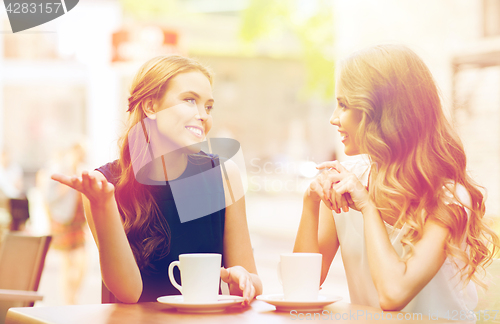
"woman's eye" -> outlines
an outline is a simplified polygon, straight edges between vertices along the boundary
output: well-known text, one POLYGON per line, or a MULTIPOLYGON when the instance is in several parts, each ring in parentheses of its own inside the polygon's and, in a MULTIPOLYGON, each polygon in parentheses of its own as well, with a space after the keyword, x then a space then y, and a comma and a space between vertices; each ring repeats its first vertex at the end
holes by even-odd
POLYGON ((183 100, 191 104, 196 105, 196 100, 191 98, 188 98, 183 100))
POLYGON ((213 106, 206 106, 205 108, 207 112, 208 113, 209 113, 213 110, 213 106))
POLYGON ((344 104, 342 103, 339 103, 339 107, 342 107, 340 108, 344 110, 348 107, 344 104))

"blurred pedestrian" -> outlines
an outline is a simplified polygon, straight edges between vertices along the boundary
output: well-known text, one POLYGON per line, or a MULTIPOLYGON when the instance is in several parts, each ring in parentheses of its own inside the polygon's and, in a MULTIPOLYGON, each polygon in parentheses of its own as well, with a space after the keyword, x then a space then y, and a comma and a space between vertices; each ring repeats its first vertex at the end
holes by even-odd
POLYGON ((10 149, 4 147, 1 154, 0 161, 0 221, 2 224, 4 229, 7 228, 7 223, 9 229, 15 231, 21 231, 25 229, 25 224, 29 217, 29 205, 24 190, 24 173, 21 165, 14 160, 12 158, 10 149))
POLYGON ((50 219, 51 231, 53 238, 51 247, 60 252, 62 256, 62 274, 61 278, 63 283, 64 298, 65 304, 77 304, 77 295, 82 283, 85 273, 87 256, 85 247, 86 223, 81 194, 70 188, 48 179, 49 175, 54 172, 65 172, 76 173, 81 171, 85 156, 84 149, 81 144, 75 144, 68 149, 63 151, 47 168, 49 170, 41 170, 39 178, 47 212, 50 219))
POLYGON ((21 165, 12 159, 11 153, 9 149, 5 148, 2 151, 0 161, 0 190, 6 197, 11 198, 20 198, 24 196, 23 191, 23 182, 24 174, 21 165))

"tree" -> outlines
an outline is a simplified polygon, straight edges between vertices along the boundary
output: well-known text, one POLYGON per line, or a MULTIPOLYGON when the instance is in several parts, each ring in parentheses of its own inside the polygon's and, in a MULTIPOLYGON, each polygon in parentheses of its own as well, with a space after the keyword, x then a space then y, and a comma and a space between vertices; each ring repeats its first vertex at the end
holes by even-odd
POLYGON ((333 5, 331 0, 250 0, 249 6, 243 11, 240 35, 243 40, 250 43, 254 43, 270 35, 279 33, 283 35, 290 33, 296 36, 301 45, 302 55, 307 71, 305 94, 311 96, 318 95, 324 99, 331 99, 334 95, 334 57, 333 53, 334 37, 333 14, 333 5))
MULTIPOLYGON (((333 10, 333 0, 249 0, 248 5, 241 13, 241 25, 239 33, 241 39, 251 46, 256 46, 258 42, 270 36, 280 36, 285 37, 291 35, 298 40, 301 50, 300 54, 306 67, 306 84, 303 94, 308 97, 319 97, 325 99, 331 99, 334 94, 334 57, 333 53, 334 39, 333 10)), ((120 0, 125 11, 139 20, 152 22, 167 18, 186 19, 190 16, 185 2, 178 0, 120 0)))

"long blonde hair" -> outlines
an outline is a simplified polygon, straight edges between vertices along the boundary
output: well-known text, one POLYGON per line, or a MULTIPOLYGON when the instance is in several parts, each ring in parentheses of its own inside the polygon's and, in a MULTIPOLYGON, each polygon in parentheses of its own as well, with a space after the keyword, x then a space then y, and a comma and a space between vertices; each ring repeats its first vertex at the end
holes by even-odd
MULTIPOLYGON (((149 191, 135 177, 131 157, 131 144, 129 138, 132 129, 146 118, 145 110, 151 101, 155 102, 163 98, 170 79, 179 74, 194 71, 198 71, 204 74, 212 85, 212 75, 210 71, 199 63, 189 58, 173 55, 153 58, 142 65, 132 82, 128 104, 128 124, 126 130, 119 141, 120 154, 118 168, 120 176, 116 186, 116 196, 124 227, 135 258, 140 268, 143 269, 150 265, 150 261, 153 256, 160 257, 167 255, 170 249, 170 231, 169 226, 149 191)), ((138 149, 143 151, 141 155, 147 154, 148 146, 143 146, 138 149)))
POLYGON ((409 252, 402 259, 407 260, 412 256, 414 244, 421 239, 425 222, 430 219, 449 229, 449 240, 445 242, 446 253, 464 263, 460 267, 462 278, 467 282, 472 280, 483 286, 475 271, 488 264, 499 245, 498 236, 484 223, 485 205, 481 189, 466 172, 466 156, 460 139, 444 115, 438 89, 428 67, 413 51, 403 45, 379 45, 357 52, 338 65, 338 86, 345 95, 349 108, 362 110, 362 118, 357 133, 362 152, 367 153, 372 161, 369 186, 369 194, 383 216, 396 222, 395 228, 405 223, 409 230, 401 242, 409 247, 409 252), (471 204, 462 201, 457 197, 454 188, 443 190, 451 184, 464 186, 470 196, 471 204), (453 205, 445 196, 453 194, 453 205), (488 249, 487 243, 493 243, 493 251, 488 249), (464 242, 469 248, 463 248, 464 242))

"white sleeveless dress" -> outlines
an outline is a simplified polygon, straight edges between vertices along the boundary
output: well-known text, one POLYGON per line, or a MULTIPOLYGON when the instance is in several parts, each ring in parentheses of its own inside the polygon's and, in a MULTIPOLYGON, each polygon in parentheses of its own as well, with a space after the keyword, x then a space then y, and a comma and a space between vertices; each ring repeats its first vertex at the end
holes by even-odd
MULTIPOLYGON (((333 213, 348 284, 351 301, 354 304, 365 305, 380 308, 377 291, 372 280, 369 268, 363 228, 363 217, 361 213, 352 209, 348 212, 343 212, 339 214, 333 213)), ((456 315, 459 319, 461 314, 467 314, 476 307, 478 299, 475 284, 471 281, 464 289, 458 273, 458 269, 448 257, 435 276, 413 299, 402 311, 413 313, 420 313, 425 316, 452 318, 456 315)), ((342 162, 345 168, 356 175, 363 185, 367 185, 369 173, 369 162, 367 156, 359 156, 359 158, 342 162)), ((397 253, 401 256, 403 251, 401 239, 406 227, 393 230, 392 225, 386 224, 391 242, 397 253)), ((458 198, 466 204, 470 203, 470 197, 463 186, 457 186, 456 191, 458 198)))

